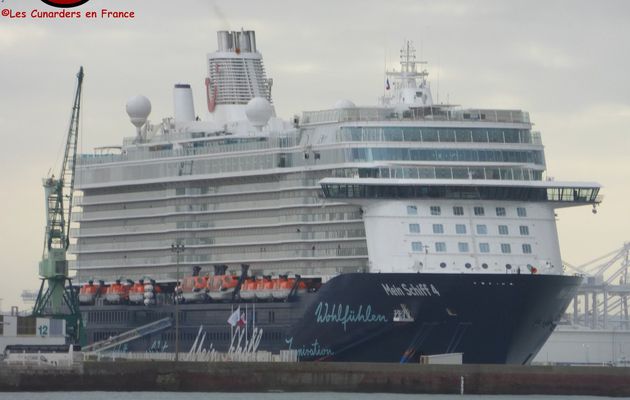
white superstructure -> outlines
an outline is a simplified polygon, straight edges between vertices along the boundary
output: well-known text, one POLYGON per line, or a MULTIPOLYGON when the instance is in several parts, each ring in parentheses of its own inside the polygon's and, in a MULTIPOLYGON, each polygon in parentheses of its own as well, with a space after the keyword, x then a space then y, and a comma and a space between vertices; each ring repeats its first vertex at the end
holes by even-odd
MULTIPOLYGON (((288 122, 276 118, 271 99, 271 82, 266 77, 252 31, 219 32, 219 51, 208 55, 208 76, 205 89, 209 115, 202 121, 192 109, 192 90, 186 83, 174 86, 175 117, 157 124, 145 123, 135 136, 126 139, 120 155, 83 155, 78 164, 77 188, 83 191, 82 212, 73 215, 80 228, 73 230, 79 280, 152 277, 173 278, 177 256, 170 251, 173 241, 187 245, 180 264, 189 267, 197 265, 210 272, 213 265, 227 264, 234 271, 241 264, 249 264, 254 274, 298 273, 304 275, 330 275, 360 271, 383 272, 506 273, 562 273, 554 210, 558 207, 598 203, 599 184, 544 181, 545 156, 539 132, 532 132, 528 113, 519 110, 467 109, 433 103, 425 68, 419 72, 410 43, 401 52, 401 70, 387 73, 387 90, 378 107, 358 107, 349 100, 338 101, 332 109, 304 113, 299 120, 288 122)), ((142 114, 148 106, 135 100, 142 114)))

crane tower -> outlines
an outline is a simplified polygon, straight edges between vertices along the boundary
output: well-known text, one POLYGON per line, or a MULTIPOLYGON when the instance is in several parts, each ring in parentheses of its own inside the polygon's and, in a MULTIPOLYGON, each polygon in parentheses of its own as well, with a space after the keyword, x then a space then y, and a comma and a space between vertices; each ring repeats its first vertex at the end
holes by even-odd
POLYGON ((39 274, 42 281, 36 302, 33 311, 33 316, 46 316, 66 319, 66 331, 70 341, 82 344, 84 335, 82 318, 79 310, 77 290, 73 286, 68 274, 68 263, 66 255, 69 244, 70 223, 73 195, 78 134, 81 93, 84 74, 82 66, 77 75, 77 85, 67 137, 63 162, 58 176, 53 175, 43 179, 46 207, 46 229, 42 259, 39 264, 39 274))

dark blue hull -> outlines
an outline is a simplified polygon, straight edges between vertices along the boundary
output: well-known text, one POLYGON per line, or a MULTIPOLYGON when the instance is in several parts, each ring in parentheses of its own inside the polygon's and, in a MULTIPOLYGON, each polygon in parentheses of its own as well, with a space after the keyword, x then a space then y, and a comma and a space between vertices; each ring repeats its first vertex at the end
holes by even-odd
POLYGON ((322 359, 340 361, 403 362, 416 360, 422 355, 461 352, 465 363, 499 363, 524 364, 530 362, 547 339, 572 298, 581 281, 579 277, 503 274, 350 274, 338 276, 323 286, 319 300, 308 306, 303 319, 292 330, 292 346, 300 351, 303 359, 322 359))
MULTIPOLYGON (((297 350, 301 360, 384 362, 417 362, 420 356, 447 353, 463 353, 464 363, 499 363, 522 364, 530 362, 548 338, 581 282, 581 278, 564 276, 501 274, 378 274, 358 273, 337 276, 323 285, 319 291, 298 296, 294 301, 278 303, 217 303, 180 305, 181 351, 188 351, 201 325, 207 333, 207 340, 217 351, 225 351, 229 348, 232 331, 227 323, 230 312, 240 305, 242 312, 247 308, 249 330, 254 325, 264 331, 258 350, 278 351, 291 348, 297 350)), ((151 307, 117 305, 83 307, 90 342, 103 339, 166 316, 174 316, 174 305, 151 307)), ((131 351, 174 351, 174 329, 139 339, 124 348, 131 351)))

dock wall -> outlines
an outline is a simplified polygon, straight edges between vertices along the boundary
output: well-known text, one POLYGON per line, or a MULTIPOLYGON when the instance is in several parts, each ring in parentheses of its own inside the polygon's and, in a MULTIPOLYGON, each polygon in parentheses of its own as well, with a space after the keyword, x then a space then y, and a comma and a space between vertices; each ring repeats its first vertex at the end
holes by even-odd
POLYGON ((429 393, 438 394, 460 393, 461 377, 464 377, 464 390, 466 394, 516 394, 630 396, 630 368, 612 367, 555 367, 488 365, 445 365, 342 363, 226 363, 152 362, 119 361, 115 362, 84 362, 69 368, 42 368, 14 365, 0 367, 0 391, 173 391, 240 392, 292 391, 307 392, 319 391, 350 392, 429 393))

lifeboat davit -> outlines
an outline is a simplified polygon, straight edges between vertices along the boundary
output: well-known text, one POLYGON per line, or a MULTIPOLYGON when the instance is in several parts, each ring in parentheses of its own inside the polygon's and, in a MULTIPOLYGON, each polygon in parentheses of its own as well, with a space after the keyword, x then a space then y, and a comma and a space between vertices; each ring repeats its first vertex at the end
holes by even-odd
POLYGON ((101 287, 100 285, 95 285, 91 279, 88 283, 82 286, 79 291, 79 304, 87 304, 94 305, 96 298, 100 291, 101 287))
POLYGON ((105 294, 105 302, 112 304, 118 304, 125 303, 128 299, 129 284, 122 284, 120 280, 116 280, 116 282, 107 288, 105 294))
POLYGON ((232 275, 214 275, 209 283, 208 288, 208 294, 212 300, 217 301, 221 301, 231 299, 239 281, 238 276, 232 275))
POLYGON ((256 297, 256 292, 258 284, 257 280, 255 276, 247 278, 242 284, 240 291, 240 295, 241 299, 246 300, 254 300, 256 297))

